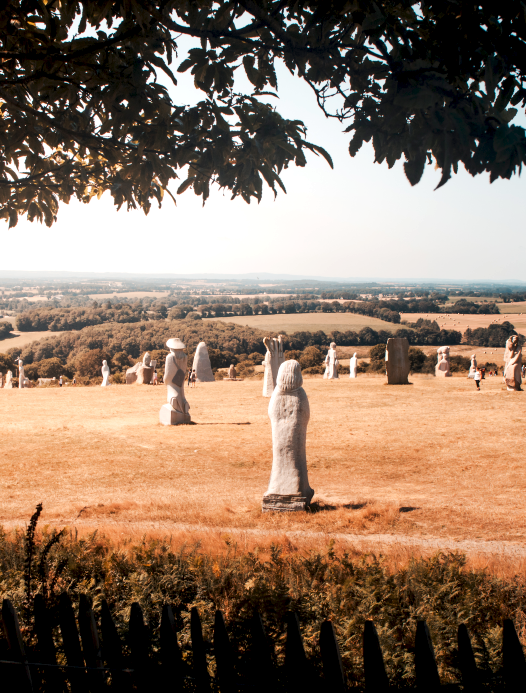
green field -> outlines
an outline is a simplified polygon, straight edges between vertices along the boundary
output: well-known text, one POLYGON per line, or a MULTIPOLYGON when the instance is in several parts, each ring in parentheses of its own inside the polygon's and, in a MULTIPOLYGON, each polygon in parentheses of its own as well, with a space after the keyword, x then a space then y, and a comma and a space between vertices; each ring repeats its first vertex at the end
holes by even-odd
POLYGON ((267 315, 215 318, 211 320, 218 320, 270 331, 292 333, 298 331, 304 331, 313 332, 321 330, 327 333, 334 331, 354 331, 358 332, 365 327, 370 327, 376 331, 383 330, 394 332, 401 326, 374 318, 351 313, 307 313, 301 314, 267 315))

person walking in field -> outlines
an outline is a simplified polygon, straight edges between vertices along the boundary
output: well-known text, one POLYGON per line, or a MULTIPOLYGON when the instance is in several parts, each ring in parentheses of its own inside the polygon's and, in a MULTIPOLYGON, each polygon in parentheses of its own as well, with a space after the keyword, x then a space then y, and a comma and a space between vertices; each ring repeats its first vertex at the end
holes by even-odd
POLYGON ((157 385, 157 373, 158 372, 154 371, 153 376, 153 384, 154 386, 157 385))
POLYGON ((480 391, 480 387, 481 373, 479 369, 478 368, 475 370, 474 379, 475 383, 477 387, 477 390, 480 391))
POLYGON ((187 383, 188 387, 192 386, 191 385, 192 377, 192 371, 193 370, 189 369, 187 383))
POLYGON ((195 388, 196 386, 196 372, 194 368, 191 373, 191 386, 195 388))
POLYGON ((60 376, 59 382, 59 386, 62 387, 63 385, 63 376, 60 376))

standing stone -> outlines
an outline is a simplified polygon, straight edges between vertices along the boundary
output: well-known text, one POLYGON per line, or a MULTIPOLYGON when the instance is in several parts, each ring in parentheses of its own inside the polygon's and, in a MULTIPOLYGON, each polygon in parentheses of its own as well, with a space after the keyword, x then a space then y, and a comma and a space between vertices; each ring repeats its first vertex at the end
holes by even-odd
POLYGON ((473 379, 476 371, 477 369, 477 363, 476 356, 474 353, 471 357, 471 362, 468 377, 473 379))
POLYGON ((350 360, 350 373, 349 377, 352 378, 357 378, 357 372, 358 364, 357 353, 355 352, 350 360))
POLYGON ((184 343, 178 338, 170 338, 166 344, 171 352, 166 358, 165 364, 164 381, 167 387, 167 403, 162 406, 159 413, 159 419, 161 424, 166 425, 176 425, 190 423, 191 419, 189 412, 190 406, 185 397, 184 392, 184 387, 187 364, 187 355, 183 350, 185 347, 184 343))
POLYGON ((101 370, 103 378, 101 385, 103 387, 108 386, 110 385, 109 380, 110 373, 110 369, 108 365, 106 360, 103 360, 103 365, 101 370))
POLYGON ((303 380, 299 363, 294 360, 287 360, 280 366, 275 388, 269 403, 268 411, 272 426, 273 458, 271 474, 268 489, 263 498, 262 511, 298 511, 306 509, 314 494, 308 480, 306 453, 306 436, 310 413, 308 398, 302 386, 303 380))
POLYGON ((408 384, 408 378, 410 367, 408 353, 409 346, 407 338, 389 338, 387 341, 385 357, 388 384, 408 384))
POLYGON ((6 382, 4 388, 7 389, 13 389, 13 375, 12 371, 8 370, 6 376, 6 382))
POLYGON ((338 379, 338 370, 339 362, 337 358, 336 345, 333 341, 330 345, 330 348, 326 356, 325 361, 326 369, 323 377, 326 379, 338 379))
POLYGON ((215 382, 215 378, 212 369, 206 343, 203 341, 198 344, 193 361, 193 369, 195 370, 197 382, 215 382))
POLYGON ((137 363, 126 371, 126 384, 150 384, 153 377, 154 368, 152 365, 151 358, 149 352, 145 352, 142 362, 137 363))
POLYGON ((435 373, 436 377, 452 377, 450 370, 450 366, 449 355, 450 349, 448 346, 444 346, 437 349, 437 364, 435 368, 435 373))
POLYGON ((19 387, 20 389, 26 387, 28 387, 28 381, 25 377, 23 362, 20 358, 17 361, 18 366, 19 370, 19 387))
POLYGON ((267 350, 263 364, 265 368, 263 387, 263 397, 271 397, 274 390, 277 379, 278 371, 284 361, 283 338, 281 334, 276 338, 265 337, 263 340, 267 350))
POLYGON ((506 348, 505 357, 506 363, 504 372, 504 376, 508 392, 509 391, 521 391, 522 375, 522 348, 520 347, 518 335, 511 335, 506 343, 506 348))
POLYGON ((228 378, 234 380, 237 378, 237 373, 235 368, 235 364, 232 363, 229 368, 228 374, 228 378))
POLYGON ((0 372, 0 388, 3 388, 4 386, 4 377, 3 373, 0 372))

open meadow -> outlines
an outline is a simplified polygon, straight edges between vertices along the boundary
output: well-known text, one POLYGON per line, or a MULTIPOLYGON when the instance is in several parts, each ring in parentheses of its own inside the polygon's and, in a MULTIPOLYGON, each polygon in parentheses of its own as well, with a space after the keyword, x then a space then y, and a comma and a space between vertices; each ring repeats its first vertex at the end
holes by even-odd
MULTIPOLYGON (((420 318, 431 320, 436 320, 440 327, 446 329, 459 331, 463 333, 469 328, 474 329, 482 327, 486 328, 491 324, 501 324, 506 321, 511 322, 518 333, 526 335, 526 307, 523 311, 512 313, 513 312, 506 313, 501 306, 501 314, 490 315, 492 314, 452 314, 442 313, 437 314, 431 313, 401 313, 401 321, 415 322, 420 318)), ((503 304, 507 306, 510 304, 503 304)))
POLYGON ((165 402, 166 388, 146 386, 76 387, 0 390, 0 486, 3 500, 0 510, 0 524, 7 527, 24 526, 38 501, 44 502, 44 523, 102 530, 115 538, 153 533, 168 536, 183 530, 196 539, 202 532, 233 533, 262 538, 286 534, 325 546, 330 536, 371 546, 396 542, 406 545, 514 552, 526 557, 526 474, 524 468, 524 425, 525 393, 506 392, 500 378, 485 379, 478 394, 473 381, 461 376, 445 379, 414 375, 410 386, 387 386, 383 376, 363 376, 326 382, 320 377, 306 377, 304 386, 310 400, 311 414, 307 443, 310 484, 315 490, 313 513, 261 514, 261 499, 267 487, 272 459, 271 433, 267 410, 269 400, 261 397, 261 379, 201 384, 187 392, 194 425, 163 427, 158 423, 158 409, 165 402))
POLYGON ((401 326, 372 317, 349 313, 305 313, 301 314, 288 314, 270 315, 240 316, 206 319, 217 321, 228 322, 274 332, 283 332, 292 333, 296 331, 308 331, 313 332, 321 330, 327 333, 335 330, 344 331, 359 331, 365 327, 370 327, 375 330, 383 330, 394 332, 401 326))

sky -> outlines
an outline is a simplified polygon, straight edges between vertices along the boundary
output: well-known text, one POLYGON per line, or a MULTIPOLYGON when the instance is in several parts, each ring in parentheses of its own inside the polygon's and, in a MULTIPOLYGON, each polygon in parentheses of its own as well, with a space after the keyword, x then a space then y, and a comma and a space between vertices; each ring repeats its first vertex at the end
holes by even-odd
MULTIPOLYGON (((336 120, 327 120, 318 108, 310 88, 282 67, 278 70, 279 100, 273 100, 282 116, 304 120, 308 128, 307 139, 327 149, 334 160, 334 171, 321 156, 309 155, 306 168, 292 167, 281 174, 288 193, 279 192, 276 200, 270 188, 265 190, 262 202, 248 205, 239 198, 231 202, 229 194, 215 189, 204 207, 191 188, 177 198, 177 207, 167 195, 160 211, 155 204, 147 217, 142 211, 117 211, 109 194, 86 205, 74 201, 59 208, 58 220, 51 228, 21 220, 15 229, 0 226, 3 237, 17 240, 17 253, 9 255, 9 267, 0 262, 0 269, 151 273, 282 273, 334 277, 437 278, 467 280, 526 281, 525 206, 524 179, 490 182, 487 174, 473 178, 462 170, 438 191, 434 191, 441 174, 429 165, 419 185, 411 187, 399 162, 393 169, 374 163, 373 147, 365 144, 354 159, 348 153, 349 136, 336 120)), ((172 93, 179 103, 190 103, 203 96, 195 91, 190 74, 178 75, 179 85, 172 93)), ((169 188, 175 193, 177 181, 169 188)))

